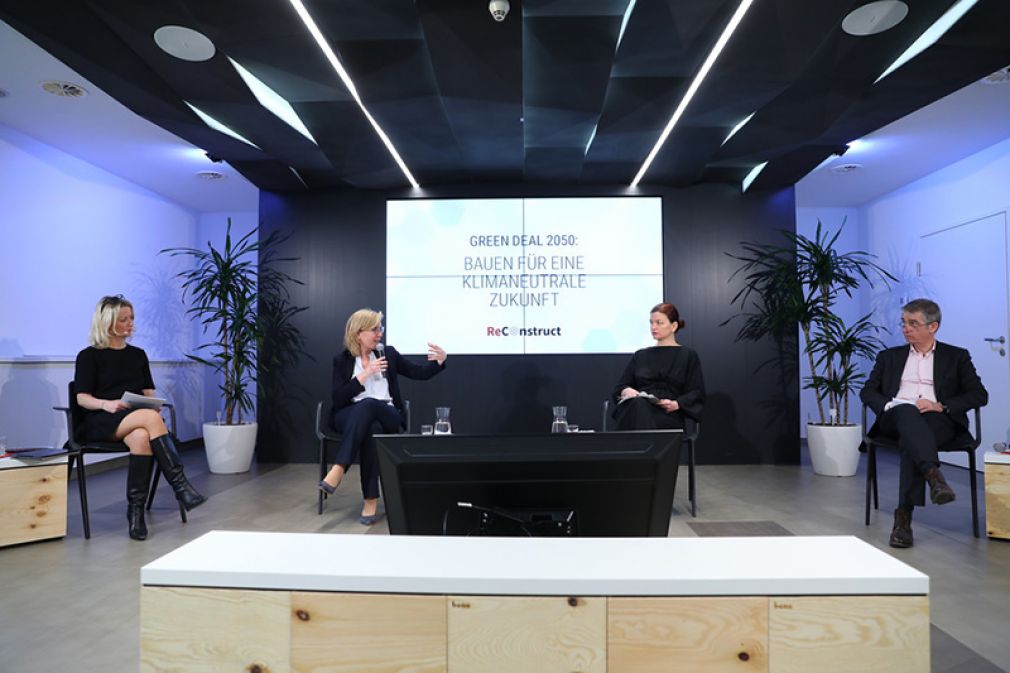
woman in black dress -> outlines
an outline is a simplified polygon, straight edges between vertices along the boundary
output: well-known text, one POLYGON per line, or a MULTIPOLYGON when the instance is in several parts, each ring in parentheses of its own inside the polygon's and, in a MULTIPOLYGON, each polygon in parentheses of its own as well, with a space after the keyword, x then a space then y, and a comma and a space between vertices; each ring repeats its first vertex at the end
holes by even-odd
POLYGON ((363 307, 350 316, 345 327, 344 350, 333 358, 332 393, 333 416, 330 423, 343 437, 332 468, 317 486, 328 494, 333 494, 355 457, 359 458, 361 486, 364 501, 359 519, 361 525, 372 525, 381 517, 377 512, 379 472, 373 433, 396 433, 404 426, 403 403, 398 381, 399 374, 417 380, 429 379, 444 370, 447 356, 445 350, 433 343, 428 343, 428 363, 416 364, 401 356, 395 348, 383 344, 382 313, 363 307))
POLYGON ((685 324, 675 306, 669 303, 660 303, 652 309, 650 315, 650 327, 655 346, 639 350, 633 356, 613 392, 613 400, 617 403, 613 414, 618 430, 674 429, 683 428, 685 418, 700 420, 705 398, 704 384, 699 359, 696 352, 677 343, 676 334, 685 324))
POLYGON ((120 295, 103 297, 96 307, 89 336, 90 346, 77 354, 74 381, 77 402, 83 411, 83 419, 78 432, 84 441, 122 441, 130 450, 127 484, 129 534, 132 539, 143 540, 148 534, 143 512, 155 458, 182 505, 189 511, 207 499, 195 490, 184 475, 182 463, 160 413, 152 409, 133 409, 120 399, 125 391, 154 397, 155 389, 145 351, 126 343, 133 331, 134 315, 132 304, 120 295))

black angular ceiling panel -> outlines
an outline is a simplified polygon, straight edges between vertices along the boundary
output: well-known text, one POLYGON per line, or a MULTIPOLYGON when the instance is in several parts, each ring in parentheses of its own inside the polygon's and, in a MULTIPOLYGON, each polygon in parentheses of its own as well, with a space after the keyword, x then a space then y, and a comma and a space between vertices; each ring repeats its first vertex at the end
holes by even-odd
MULTIPOLYGON (((738 0, 593 0, 513 0, 505 22, 494 22, 484 0, 304 0, 306 7, 349 74, 362 101, 422 185, 486 182, 621 184, 632 180, 738 5, 738 0)), ((141 116, 231 163, 259 188, 271 190, 403 188, 408 182, 352 95, 334 72, 291 6, 282 0, 53 0, 0 5, 1 18, 141 116), (218 49, 211 60, 194 64, 165 54, 153 42, 153 32, 162 25, 181 25, 204 33, 218 49), (261 106, 228 60, 232 58, 289 101, 315 139, 315 144, 261 106), (187 100, 258 145, 254 148, 206 126, 186 105, 187 100)), ((642 184, 685 185, 707 181, 739 181, 755 164, 769 162, 752 189, 777 189, 795 182, 840 147, 1010 63, 1010 1, 981 0, 934 45, 881 82, 873 81, 920 33, 953 5, 955 0, 908 0, 909 16, 895 28, 874 36, 854 37, 841 31, 842 19, 864 0, 756 0, 645 176, 642 184), (753 112, 752 120, 725 143, 729 130, 753 112)))

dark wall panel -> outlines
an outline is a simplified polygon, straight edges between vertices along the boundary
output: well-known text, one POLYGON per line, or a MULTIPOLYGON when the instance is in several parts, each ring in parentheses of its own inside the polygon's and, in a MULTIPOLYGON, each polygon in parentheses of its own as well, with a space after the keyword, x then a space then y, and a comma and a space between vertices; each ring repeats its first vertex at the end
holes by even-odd
MULTIPOLYGON (((776 241, 779 229, 795 229, 793 192, 741 195, 738 188, 722 185, 704 185, 687 189, 652 190, 648 194, 663 196, 665 298, 678 305, 687 323, 679 341, 699 351, 709 395, 699 446, 699 463, 794 463, 799 461, 798 383, 785 380, 778 366, 758 367, 779 352, 775 343, 734 343, 735 325, 720 326, 735 310, 729 303, 740 284, 728 282, 736 264, 724 253, 736 250, 742 240, 776 241)), ((385 200, 414 196, 404 192, 317 192, 303 195, 263 193, 260 208, 263 235, 277 229, 292 234, 284 252, 300 259, 290 270, 306 284, 293 290, 294 302, 310 307, 297 318, 313 360, 304 359, 294 371, 282 373, 283 390, 260 400, 261 435, 258 449, 260 461, 308 462, 316 459, 318 449, 312 430, 316 401, 329 398, 332 357, 340 350, 346 316, 361 306, 384 310, 385 252, 385 200)), ((414 427, 434 419, 434 406, 451 405, 455 433, 549 431, 552 405, 567 404, 570 421, 587 428, 601 428, 601 406, 629 358, 624 355, 467 356, 450 354, 446 372, 427 382, 402 381, 403 394, 412 401, 414 427)), ((604 189, 583 187, 517 188, 490 185, 425 191, 423 197, 615 196, 627 193, 625 188, 604 189)), ((648 338, 648 315, 642 315, 643 342, 648 338)), ((795 345, 788 345, 785 356, 795 362, 795 345)), ((596 312, 607 307, 585 306, 596 312)))

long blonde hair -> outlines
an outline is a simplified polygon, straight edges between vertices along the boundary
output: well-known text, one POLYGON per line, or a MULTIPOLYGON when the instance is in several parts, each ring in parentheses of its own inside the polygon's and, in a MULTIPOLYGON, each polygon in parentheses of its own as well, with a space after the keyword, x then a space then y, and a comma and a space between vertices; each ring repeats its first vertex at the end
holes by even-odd
POLYGON ((127 307, 135 311, 131 302, 121 295, 103 297, 97 305, 93 315, 91 327, 89 333, 89 341, 92 346, 98 349, 110 348, 110 336, 121 309, 127 307))
POLYGON ((372 330, 380 326, 383 318, 383 313, 375 311, 369 308, 363 308, 353 312, 348 319, 345 327, 344 344, 348 351, 355 356, 360 356, 360 346, 357 340, 358 334, 364 331, 372 330))

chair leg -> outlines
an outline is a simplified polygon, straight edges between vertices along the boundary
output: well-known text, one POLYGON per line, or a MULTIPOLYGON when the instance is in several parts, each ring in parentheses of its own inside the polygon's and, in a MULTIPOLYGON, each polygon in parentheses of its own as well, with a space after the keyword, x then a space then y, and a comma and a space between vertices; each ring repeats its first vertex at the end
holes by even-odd
POLYGON ((692 517, 696 517, 696 501, 695 478, 695 449, 694 440, 688 441, 688 459, 689 481, 689 497, 691 504, 691 509, 692 517))
POLYGON ((968 451, 969 459, 970 481, 970 486, 972 505, 972 515, 973 533, 975 538, 979 537, 978 507, 977 498, 977 477, 975 451, 973 450, 968 451))
POLYGON ((875 510, 879 510, 878 478, 878 465, 875 447, 874 447, 872 455, 872 471, 873 493, 873 505, 875 510))
POLYGON ((147 498, 146 510, 150 511, 156 494, 157 488, 161 475, 161 467, 155 460, 155 466, 152 481, 150 485, 148 500, 147 498))
POLYGON ((875 449, 873 445, 868 445, 867 450, 867 466, 865 486, 865 495, 864 524, 868 526, 870 522, 870 514, 871 488, 875 496, 876 491, 875 456, 875 449))
POLYGON ((90 523, 87 498, 86 485, 86 472, 84 466, 84 456, 80 454, 76 456, 79 490, 85 539, 90 539, 90 523))
MULTIPOLYGON (((320 439, 319 458, 320 476, 319 478, 321 482, 326 475, 326 465, 325 460, 326 454, 325 447, 326 439, 320 439)), ((323 510, 323 503, 326 495, 321 489, 317 489, 318 493, 318 514, 321 515, 323 510)))
MULTIPOLYGON (((159 463, 155 460, 155 466, 150 487, 149 495, 147 499, 146 510, 150 512, 156 493, 158 484, 163 474, 159 463)), ((176 500, 179 507, 180 515, 182 523, 187 523, 188 520, 185 508, 180 501, 176 500)))

